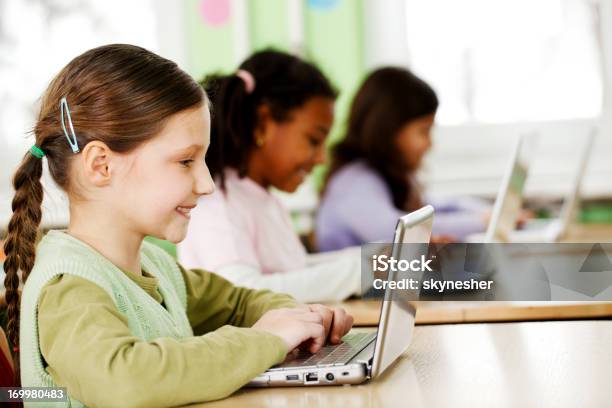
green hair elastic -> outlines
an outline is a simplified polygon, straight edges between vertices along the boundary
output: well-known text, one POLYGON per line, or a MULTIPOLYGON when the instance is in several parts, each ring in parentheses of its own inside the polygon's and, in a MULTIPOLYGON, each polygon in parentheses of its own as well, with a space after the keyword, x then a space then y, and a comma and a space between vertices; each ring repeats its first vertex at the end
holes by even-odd
POLYGON ((42 149, 35 145, 33 145, 30 149, 30 153, 34 156, 39 159, 41 159, 45 156, 45 152, 42 149))

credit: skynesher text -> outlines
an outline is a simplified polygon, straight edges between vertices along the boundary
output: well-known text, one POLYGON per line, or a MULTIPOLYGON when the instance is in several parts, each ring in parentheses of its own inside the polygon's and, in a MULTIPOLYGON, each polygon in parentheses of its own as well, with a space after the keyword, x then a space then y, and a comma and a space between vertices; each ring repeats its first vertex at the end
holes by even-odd
MULTIPOLYGON (((427 290, 436 290, 441 293, 447 290, 490 290, 493 283, 492 280, 483 281, 474 279, 465 280, 443 281, 432 279, 422 281, 422 289, 427 290)), ((420 290, 419 279, 407 278, 405 279, 388 281, 383 279, 375 279, 373 282, 374 289, 408 290, 420 290)))

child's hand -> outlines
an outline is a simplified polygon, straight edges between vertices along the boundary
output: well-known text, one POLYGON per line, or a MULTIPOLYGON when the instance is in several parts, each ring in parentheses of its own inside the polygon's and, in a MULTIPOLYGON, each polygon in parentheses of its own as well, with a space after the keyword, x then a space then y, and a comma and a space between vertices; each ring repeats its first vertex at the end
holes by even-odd
POLYGON ((319 304, 309 304, 308 306, 311 311, 320 314, 323 319, 324 329, 325 327, 326 338, 329 338, 331 343, 339 343, 341 338, 350 330, 353 324, 353 317, 347 313, 343 308, 332 308, 319 304))
POLYGON ((284 340, 288 350, 292 350, 304 343, 308 342, 310 352, 316 352, 324 345, 330 326, 332 330, 332 338, 341 337, 349 330, 352 325, 353 319, 341 308, 330 309, 321 305, 310 305, 306 307, 291 309, 276 309, 266 312, 252 327, 279 336, 284 340))
POLYGON ((303 343, 312 339, 311 351, 313 352, 320 349, 325 340, 325 329, 323 319, 320 314, 311 311, 305 307, 289 309, 284 308, 271 310, 265 313, 252 327, 278 336, 282 338, 289 351, 293 350, 303 343))
POLYGON ((457 242, 457 238, 451 235, 435 235, 437 236, 432 236, 430 242, 433 244, 444 244, 455 243, 457 242))
POLYGON ((534 211, 525 209, 522 209, 519 213, 517 217, 517 227, 521 228, 522 227, 530 220, 534 218, 535 218, 536 215, 534 211))

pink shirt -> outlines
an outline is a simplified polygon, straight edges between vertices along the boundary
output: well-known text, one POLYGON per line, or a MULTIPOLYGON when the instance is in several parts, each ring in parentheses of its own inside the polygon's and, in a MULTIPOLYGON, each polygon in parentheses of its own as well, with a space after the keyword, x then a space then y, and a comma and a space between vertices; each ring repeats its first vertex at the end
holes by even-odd
POLYGON ((235 170, 226 170, 225 191, 219 188, 211 195, 202 197, 199 201, 197 207, 191 211, 191 219, 187 238, 179 246, 183 263, 189 265, 195 263, 198 267, 213 271, 229 264, 238 263, 251 265, 258 268, 265 274, 284 272, 306 266, 306 252, 294 231, 288 212, 277 198, 248 177, 239 178, 235 170))
POLYGON ((277 197, 247 177, 239 178, 235 170, 226 170, 225 190, 217 189, 212 195, 202 197, 192 212, 187 237, 178 247, 179 260, 186 268, 201 268, 215 272, 237 285, 260 289, 264 288, 290 294, 303 303, 342 299, 360 292, 360 254, 358 248, 321 255, 308 255, 295 233, 289 214, 277 197))

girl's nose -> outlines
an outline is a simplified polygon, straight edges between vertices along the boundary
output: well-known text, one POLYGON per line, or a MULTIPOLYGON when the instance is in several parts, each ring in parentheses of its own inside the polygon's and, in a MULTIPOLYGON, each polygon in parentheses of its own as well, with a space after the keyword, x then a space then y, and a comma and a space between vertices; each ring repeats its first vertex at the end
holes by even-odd
POLYGON ((196 173, 194 188, 194 193, 198 195, 208 195, 213 193, 215 189, 215 185, 209 170, 205 163, 196 173))
POLYGON ((326 160, 326 148, 324 144, 322 144, 316 151, 313 158, 313 164, 316 165, 320 164, 324 164, 326 160))

